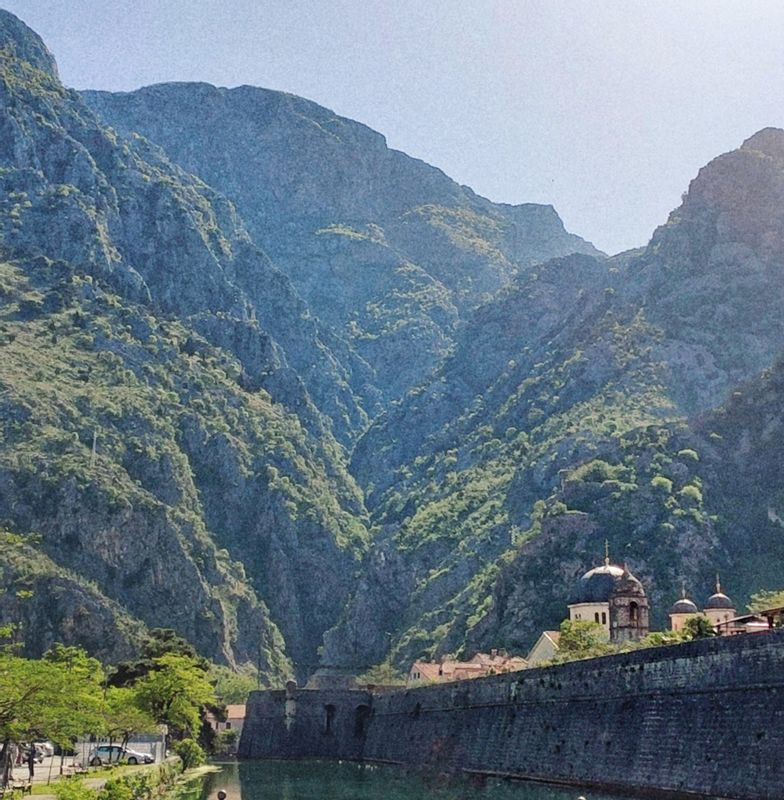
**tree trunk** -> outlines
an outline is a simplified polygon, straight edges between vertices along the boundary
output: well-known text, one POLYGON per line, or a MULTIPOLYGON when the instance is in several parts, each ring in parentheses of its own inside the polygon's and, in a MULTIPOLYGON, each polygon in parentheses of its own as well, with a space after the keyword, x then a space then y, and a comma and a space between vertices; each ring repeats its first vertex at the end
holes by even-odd
POLYGON ((10 763, 9 755, 10 753, 10 739, 5 739, 0 754, 0 786, 5 787, 9 784, 10 763))

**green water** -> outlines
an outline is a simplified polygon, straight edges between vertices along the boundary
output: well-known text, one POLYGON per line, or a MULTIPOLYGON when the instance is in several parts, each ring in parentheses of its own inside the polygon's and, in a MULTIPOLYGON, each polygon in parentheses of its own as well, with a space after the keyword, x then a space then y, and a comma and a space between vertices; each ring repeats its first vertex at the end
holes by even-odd
POLYGON ((395 767, 338 762, 265 762, 236 763, 221 765, 221 772, 208 775, 181 800, 216 800, 218 789, 226 791, 228 800, 577 800, 581 795, 590 800, 620 800, 586 790, 554 788, 536 784, 490 780, 481 783, 462 778, 431 777, 395 767))

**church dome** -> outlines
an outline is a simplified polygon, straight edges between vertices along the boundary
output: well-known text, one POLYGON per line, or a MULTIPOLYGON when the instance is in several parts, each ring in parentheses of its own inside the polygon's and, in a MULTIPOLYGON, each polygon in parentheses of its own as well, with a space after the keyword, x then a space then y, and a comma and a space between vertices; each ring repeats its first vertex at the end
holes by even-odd
POLYGON ((629 595, 641 597, 645 597, 645 592, 641 582, 638 578, 632 574, 624 567, 621 578, 615 584, 612 591, 613 595, 629 595))
POLYGON ((734 604, 728 596, 720 592, 716 592, 707 600, 706 609, 719 609, 723 610, 725 609, 734 610, 735 608, 734 604))
POLYGON ((695 614, 699 613, 696 604, 686 597, 683 597, 676 602, 669 610, 669 615, 680 614, 695 614))
POLYGON ((706 610, 735 610, 734 604, 728 596, 722 592, 719 577, 717 573, 716 580, 716 591, 708 600, 705 607, 706 610))
POLYGON ((611 594, 624 575, 624 571, 621 567, 609 564, 604 564, 585 573, 580 579, 573 593, 569 604, 608 602, 611 594))

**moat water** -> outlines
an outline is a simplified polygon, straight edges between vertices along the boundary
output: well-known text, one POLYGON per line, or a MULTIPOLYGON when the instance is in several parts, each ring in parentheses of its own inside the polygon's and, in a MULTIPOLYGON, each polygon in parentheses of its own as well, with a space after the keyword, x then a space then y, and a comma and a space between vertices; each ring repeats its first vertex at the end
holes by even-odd
POLYGON ((434 776, 390 766, 361 764, 346 762, 289 762, 260 761, 223 764, 219 772, 210 773, 181 796, 180 800, 216 800, 219 789, 226 791, 228 800, 576 800, 581 796, 589 800, 623 800, 587 790, 555 787, 517 781, 475 780, 459 777, 434 776))

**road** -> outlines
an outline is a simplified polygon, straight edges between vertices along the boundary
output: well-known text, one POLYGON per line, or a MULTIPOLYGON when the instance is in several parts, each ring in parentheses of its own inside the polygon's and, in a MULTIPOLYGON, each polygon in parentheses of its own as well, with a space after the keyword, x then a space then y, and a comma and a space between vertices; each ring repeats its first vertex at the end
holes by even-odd
MULTIPOLYGON (((45 757, 40 764, 36 762, 34 766, 34 772, 33 783, 47 783, 51 780, 55 780, 59 776, 61 756, 45 757)), ((13 780, 20 783, 28 781, 29 771, 26 764, 21 764, 13 767, 13 780)), ((80 760, 79 756, 66 756, 63 762, 63 767, 71 767, 75 760, 78 764, 80 760)))

